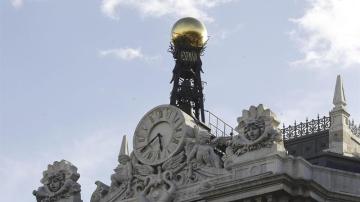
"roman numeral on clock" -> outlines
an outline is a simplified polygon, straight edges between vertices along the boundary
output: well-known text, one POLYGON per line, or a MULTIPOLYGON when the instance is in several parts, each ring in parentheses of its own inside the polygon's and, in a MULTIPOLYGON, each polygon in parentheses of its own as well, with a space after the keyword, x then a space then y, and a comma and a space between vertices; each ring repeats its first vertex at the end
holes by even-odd
POLYGON ((176 114, 174 116, 173 122, 176 123, 177 123, 180 119, 178 112, 176 112, 176 114))
POLYGON ((167 119, 171 119, 170 118, 173 112, 171 109, 167 108, 166 111, 167 116, 166 114, 167 119))
POLYGON ((182 127, 183 121, 182 123, 177 125, 175 129, 176 134, 177 133, 182 131, 182 127))
POLYGON ((173 143, 177 145, 179 142, 179 140, 174 137, 171 139, 171 143, 173 143))
POLYGON ((145 153, 145 158, 149 159, 148 160, 152 159, 153 155, 153 151, 148 151, 150 152, 145 153))
POLYGON ((140 142, 145 142, 145 137, 137 136, 137 140, 140 144, 140 142))

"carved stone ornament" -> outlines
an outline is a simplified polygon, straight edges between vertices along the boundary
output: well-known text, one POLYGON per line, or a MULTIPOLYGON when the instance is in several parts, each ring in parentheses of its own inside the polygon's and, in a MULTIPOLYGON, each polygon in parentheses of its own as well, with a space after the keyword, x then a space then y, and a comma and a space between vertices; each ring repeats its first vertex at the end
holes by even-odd
POLYGON ((159 171, 157 175, 152 175, 148 176, 145 180, 146 185, 143 191, 139 193, 138 197, 138 201, 141 202, 168 202, 173 200, 173 194, 176 190, 176 186, 172 180, 173 179, 173 175, 172 171, 166 171, 161 173, 159 169, 159 171))
POLYGON ((198 126, 195 126, 193 130, 194 136, 195 137, 192 141, 189 138, 185 147, 186 157, 186 165, 184 169, 176 175, 176 183, 180 185, 188 184, 197 182, 205 180, 216 176, 228 174, 226 170, 223 169, 223 163, 220 157, 214 150, 215 146, 210 143, 211 136, 207 130, 205 130, 198 126))
POLYGON ((76 183, 80 176, 77 172, 77 168, 69 162, 64 160, 59 161, 61 162, 55 161, 52 165, 48 165, 48 169, 43 172, 43 177, 40 182, 44 185, 33 191, 33 195, 35 195, 37 202, 55 202, 75 196, 79 201, 81 201, 80 197, 80 193, 81 189, 80 184, 76 183))
POLYGON ((104 202, 128 200, 135 200, 145 202, 170 202, 176 200, 176 191, 179 187, 194 183, 200 182, 221 175, 228 174, 228 171, 223 168, 223 163, 220 157, 214 150, 215 146, 211 144, 210 140, 212 135, 200 125, 191 117, 176 107, 169 105, 161 105, 151 110, 142 118, 135 131, 133 144, 134 148, 131 154, 128 153, 126 135, 123 139, 118 159, 119 165, 114 169, 115 173, 111 175, 111 185, 108 186, 98 181, 96 183, 97 187, 92 196, 91 202, 104 202))
POLYGON ((238 156, 251 151, 258 150, 262 148, 267 148, 271 147, 275 143, 282 143, 282 138, 280 130, 277 128, 279 124, 275 114, 269 109, 264 109, 263 105, 261 104, 257 106, 259 107, 251 106, 249 110, 243 110, 242 116, 238 118, 238 125, 235 129, 239 134, 230 138, 227 137, 226 141, 221 141, 221 138, 218 138, 217 142, 222 142, 227 145, 225 158, 231 156, 236 155, 238 156))
POLYGON ((109 186, 108 186, 100 181, 96 181, 95 183, 97 186, 96 190, 93 193, 90 200, 92 202, 100 202, 102 198, 108 194, 109 190, 109 186))

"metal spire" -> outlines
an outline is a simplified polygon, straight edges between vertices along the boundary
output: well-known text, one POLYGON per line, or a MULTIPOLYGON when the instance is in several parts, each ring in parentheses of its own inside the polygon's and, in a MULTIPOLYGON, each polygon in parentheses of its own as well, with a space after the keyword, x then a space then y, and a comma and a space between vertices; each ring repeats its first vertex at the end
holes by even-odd
POLYGON ((343 84, 342 79, 340 75, 337 76, 337 77, 335 89, 333 100, 333 103, 337 109, 338 108, 345 107, 346 105, 346 100, 344 92, 343 84))

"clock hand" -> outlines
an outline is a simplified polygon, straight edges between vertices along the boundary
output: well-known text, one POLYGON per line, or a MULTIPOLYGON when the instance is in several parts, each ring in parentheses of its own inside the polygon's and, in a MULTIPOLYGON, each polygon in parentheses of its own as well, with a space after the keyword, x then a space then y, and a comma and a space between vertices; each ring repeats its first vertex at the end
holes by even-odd
POLYGON ((152 142, 156 141, 155 140, 158 136, 159 135, 156 136, 149 141, 151 142, 148 142, 145 146, 137 148, 137 149, 141 148, 140 152, 143 152, 147 146, 149 146, 152 142))
POLYGON ((162 140, 162 136, 159 132, 158 134, 159 140, 160 151, 164 150, 163 149, 162 140))

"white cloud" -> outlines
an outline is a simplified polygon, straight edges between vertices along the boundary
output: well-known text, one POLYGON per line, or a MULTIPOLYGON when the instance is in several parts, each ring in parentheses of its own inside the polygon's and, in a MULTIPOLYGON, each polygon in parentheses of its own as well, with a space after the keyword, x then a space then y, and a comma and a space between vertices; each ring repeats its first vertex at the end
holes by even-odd
POLYGON ((309 5, 310 5, 303 16, 297 19, 290 19, 297 25, 297 29, 291 32, 291 37, 297 41, 299 45, 300 51, 304 54, 304 58, 293 62, 294 65, 308 65, 312 67, 329 67, 335 65, 345 67, 353 66, 355 65, 360 66, 360 25, 359 21, 360 17, 360 0, 308 0, 309 5))
POLYGON ((23 0, 10 0, 11 3, 13 7, 17 9, 21 8, 24 4, 23 0))
POLYGON ((141 48, 116 48, 114 49, 100 50, 98 54, 103 57, 113 57, 117 59, 129 61, 134 60, 142 60, 150 63, 160 59, 160 56, 149 56, 142 53, 141 48))
POLYGON ((220 28, 214 31, 210 39, 211 39, 212 43, 215 44, 219 44, 223 42, 225 40, 232 39, 230 38, 236 37, 237 34, 244 29, 244 25, 242 24, 236 24, 236 25, 230 28, 220 28))
POLYGON ((211 21, 213 20, 206 11, 207 9, 212 8, 218 5, 229 2, 234 0, 102 0, 102 4, 101 8, 104 14, 109 17, 115 19, 119 19, 119 13, 121 9, 126 7, 133 8, 137 10, 142 14, 146 16, 161 17, 161 16, 170 15, 177 17, 181 17, 190 16, 198 18, 207 21, 211 21))
POLYGON ((124 60, 129 60, 140 59, 144 57, 144 56, 140 48, 135 49, 133 48, 119 48, 117 49, 113 49, 103 50, 99 51, 99 55, 102 56, 111 56, 124 60))

